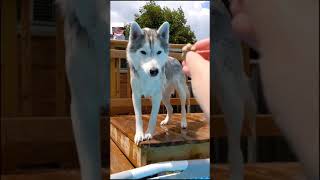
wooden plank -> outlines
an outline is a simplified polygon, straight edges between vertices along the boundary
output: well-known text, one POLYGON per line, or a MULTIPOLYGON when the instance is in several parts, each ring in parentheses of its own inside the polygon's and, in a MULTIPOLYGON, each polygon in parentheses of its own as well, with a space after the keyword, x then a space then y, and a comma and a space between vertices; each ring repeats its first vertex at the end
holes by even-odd
MULTIPOLYGON (((45 142, 52 141, 50 142, 58 141, 64 142, 73 141, 72 125, 71 118, 66 116, 59 116, 54 117, 50 116, 44 116, 42 117, 13 117, 1 118, 1 121, 6 123, 4 124, 7 126, 3 127, 7 130, 6 136, 7 134, 7 140, 11 142, 45 142)), ((105 117, 101 117, 100 122, 106 121, 105 117)))
MULTIPOLYGON (((294 162, 273 162, 271 163, 254 163, 246 164, 244 168, 245 172, 245 174, 244 179, 251 180, 283 180, 290 179, 301 180, 305 180, 307 179, 304 175, 302 166, 298 163, 294 162)), ((218 180, 227 180, 229 179, 230 171, 228 166, 224 164, 217 164, 210 166, 213 170, 211 174, 211 177, 218 180)))
POLYGON ((126 50, 120 50, 114 49, 110 49, 110 56, 112 59, 113 60, 119 61, 121 58, 126 58, 126 50))
POLYGON ((14 143, 8 143, 6 147, 7 153, 4 155, 8 158, 4 165, 3 163, 2 169, 3 167, 3 173, 14 173, 18 171, 24 171, 40 167, 44 168, 57 167, 74 168, 79 166, 77 157, 76 146, 74 142, 52 142, 48 141, 48 142, 35 143, 31 142, 23 143, 24 142, 14 143))
POLYGON ((126 47, 128 43, 128 41, 126 40, 110 40, 110 46, 111 48, 120 47, 126 48, 126 47))
MULTIPOLYGON (((56 166, 71 167, 77 167, 77 158, 74 138, 72 131, 72 123, 70 117, 11 117, 7 118, 1 118, 1 122, 4 122, 5 126, 3 127, 6 131, 5 136, 7 143, 2 147, 4 151, 2 152, 1 156, 4 157, 2 162, 3 166, 2 171, 6 173, 13 172, 20 168, 26 168, 44 166, 48 164, 52 164, 56 166)), ((104 128, 106 120, 104 117, 101 117, 101 143, 106 143, 103 142, 109 133, 109 129, 104 128)), ((102 152, 106 152, 105 147, 107 146, 101 146, 102 152)))
POLYGON ((110 64, 110 97, 113 98, 117 97, 117 87, 116 72, 117 65, 115 60, 113 59, 111 59, 110 64))
POLYGON ((15 174, 1 175, 1 179, 4 180, 80 180, 80 171, 78 170, 49 170, 45 171, 37 170, 39 171, 33 170, 33 172, 30 172, 22 174, 15 174))
MULTIPOLYGON (((273 119, 272 115, 257 114, 256 127, 256 135, 259 136, 282 136, 281 130, 278 128, 273 119)), ((213 134, 212 132, 213 137, 210 138, 225 137, 226 137, 227 133, 224 121, 224 116, 222 115, 214 115, 211 119, 213 130, 212 128, 213 134)), ((242 132, 242 136, 250 136, 251 132, 249 126, 249 122, 245 119, 243 126, 242 132)))
MULTIPOLYGON (((126 48, 126 47, 128 43, 128 41, 126 40, 111 40, 111 48, 118 47, 126 48)), ((182 49, 183 46, 184 48, 185 44, 170 44, 169 47, 171 48, 178 49, 182 49)))
POLYGON ((124 155, 114 142, 110 139, 110 170, 111 174, 120 172, 128 170, 135 168, 134 167, 130 162, 124 155))
POLYGON ((116 68, 117 66, 116 71, 116 84, 117 82, 116 86, 117 84, 116 89, 116 97, 120 98, 120 60, 119 58, 116 62, 116 68))
MULTIPOLYGON (((120 98, 127 98, 128 96, 128 92, 130 89, 130 84, 128 87, 128 76, 126 72, 125 74, 122 70, 120 73, 120 98)), ((129 81, 130 83, 130 80, 129 81)))
POLYGON ((65 61, 65 57, 64 36, 64 25, 63 17, 60 16, 59 8, 57 8, 56 15, 56 37, 55 41, 56 45, 56 60, 55 69, 56 67, 55 74, 55 97, 56 101, 55 114, 57 116, 61 116, 66 115, 66 108, 67 104, 66 101, 67 97, 66 90, 67 89, 66 84, 67 78, 66 80, 65 61))
POLYGON ((18 82, 19 78, 19 72, 18 70, 19 66, 19 62, 17 56, 17 33, 16 29, 17 23, 17 5, 16 0, 2 0, 1 3, 2 7, 1 16, 1 73, 1 105, 2 103, 1 110, 1 116, 16 116, 19 111, 19 86, 18 82))
MULTIPOLYGON (((135 124, 134 115, 111 117, 111 138, 117 145, 129 160, 137 167, 152 163, 170 160, 195 159, 196 158, 205 158, 209 157, 209 149, 210 145, 209 138, 209 130, 207 121, 205 121, 203 116, 198 116, 203 118, 193 121, 188 118, 193 115, 188 114, 187 119, 189 125, 187 129, 181 129, 180 124, 181 118, 181 114, 174 114, 170 123, 165 126, 159 126, 160 122, 165 118, 165 114, 159 114, 155 133, 152 140, 142 142, 137 146, 134 142, 135 124), (165 152, 170 152, 169 154, 165 152)), ((143 115, 144 131, 147 127, 147 123, 149 119, 149 115, 143 115)))
POLYGON ((21 87, 22 103, 22 107, 21 111, 23 115, 27 116, 31 116, 32 114, 32 66, 31 45, 31 1, 29 0, 23 0, 21 6, 21 78, 22 82, 21 87))
MULTIPOLYGON (((19 78, 18 74, 19 70, 19 64, 17 56, 17 34, 16 30, 17 20, 17 4, 16 0, 2 0, 1 2, 1 117, 16 116, 19 112, 19 78)), ((8 151, 4 148, 7 143, 6 135, 5 122, 1 121, 0 127, 1 133, 1 164, 4 165, 8 160, 7 156, 2 156, 8 151)), ((3 168, 1 168, 1 172, 3 172, 3 168)))
POLYGON ((170 44, 169 47, 173 49, 181 49, 187 44, 170 44))
POLYGON ((66 117, 12 117, 8 118, 2 118, 1 121, 5 122, 6 136, 7 142, 4 148, 5 152, 1 157, 6 157, 4 165, 2 170, 6 173, 14 172, 20 168, 27 168, 31 166, 36 166, 50 164, 65 165, 69 164, 71 166, 77 163, 77 159, 75 146, 72 131, 71 119, 66 117))
MULTIPOLYGON (((31 170, 27 172, 23 172, 18 174, 15 174, 1 175, 1 179, 4 180, 81 180, 80 176, 80 172, 79 169, 37 169, 35 170, 31 170)), ((102 169, 103 179, 106 180, 110 178, 107 175, 109 171, 108 169, 102 169)))
POLYGON ((131 98, 132 95, 131 94, 132 90, 131 92, 131 83, 130 72, 130 68, 128 68, 127 71, 127 98, 131 98))
POLYGON ((15 142, 16 143, 21 142, 19 143, 26 142, 37 142, 39 143, 44 142, 49 142, 60 141, 64 142, 73 141, 72 126, 70 117, 15 117, 13 118, 1 118, 2 121, 6 122, 7 136, 7 140, 11 143, 15 142))
POLYGON ((182 58, 182 54, 181 53, 171 52, 170 51, 169 56, 170 56, 180 61, 181 61, 185 60, 182 58))

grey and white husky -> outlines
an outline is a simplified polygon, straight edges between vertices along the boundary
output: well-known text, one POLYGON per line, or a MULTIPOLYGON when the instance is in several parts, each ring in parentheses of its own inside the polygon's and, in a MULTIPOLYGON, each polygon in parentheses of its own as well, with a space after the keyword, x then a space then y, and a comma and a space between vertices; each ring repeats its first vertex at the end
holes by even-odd
POLYGON ((173 109, 170 103, 170 98, 175 88, 179 94, 181 105, 181 113, 182 117, 181 122, 181 128, 187 128, 185 103, 189 93, 186 83, 186 77, 182 71, 182 67, 179 61, 173 58, 168 56, 169 52, 169 22, 164 22, 157 30, 146 28, 141 29, 139 25, 135 22, 131 23, 129 42, 127 48, 127 59, 130 69, 132 93, 132 100, 134 108, 136 123, 136 129, 134 141, 137 144, 142 141, 147 139, 151 139, 156 127, 157 115, 160 107, 161 99, 167 110, 167 114, 165 119, 161 123, 162 126, 169 122, 172 115, 173 109), (141 96, 147 97, 151 97, 152 101, 152 108, 147 130, 144 134, 143 130, 143 126, 141 110, 141 96))

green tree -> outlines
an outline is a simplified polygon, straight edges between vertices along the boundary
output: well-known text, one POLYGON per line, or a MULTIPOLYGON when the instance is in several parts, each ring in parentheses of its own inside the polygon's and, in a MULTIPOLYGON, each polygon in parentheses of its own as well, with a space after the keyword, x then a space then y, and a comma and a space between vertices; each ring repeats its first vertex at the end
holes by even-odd
MULTIPOLYGON (((135 14, 135 20, 142 28, 147 27, 155 29, 159 28, 164 21, 168 21, 170 24, 170 43, 182 44, 191 43, 195 43, 196 41, 195 34, 191 29, 189 25, 186 25, 186 20, 183 11, 181 7, 172 10, 167 7, 162 8, 154 1, 150 1, 139 9, 139 13, 135 14)), ((125 36, 128 37, 130 29, 129 25, 126 25, 125 36)))

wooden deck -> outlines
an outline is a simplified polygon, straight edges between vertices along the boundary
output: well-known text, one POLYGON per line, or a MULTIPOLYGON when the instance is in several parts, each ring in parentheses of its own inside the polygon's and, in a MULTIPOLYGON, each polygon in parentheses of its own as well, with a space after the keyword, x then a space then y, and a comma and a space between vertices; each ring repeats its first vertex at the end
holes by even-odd
MULTIPOLYGON (((165 119, 166 114, 159 114, 157 123, 155 133, 152 139, 148 141, 143 141, 139 146, 157 146, 172 145, 184 143, 203 142, 209 142, 209 127, 206 121, 203 113, 191 113, 187 115, 188 129, 181 129, 180 124, 181 118, 181 114, 173 114, 172 118, 168 125, 160 127, 160 122, 165 119)), ((118 116, 111 117, 111 127, 119 128, 120 131, 131 140, 133 141, 135 133, 135 115, 122 115, 118 116)), ((149 119, 151 115, 142 115, 143 122, 144 126, 144 132, 147 128, 149 119)), ((112 128, 111 131, 112 134, 112 128)))
POLYGON ((121 172, 127 170, 133 169, 134 167, 126 157, 116 145, 110 138, 110 170, 111 174, 121 172))
MULTIPOLYGON (((139 167, 147 164, 171 160, 207 158, 209 157, 210 140, 209 128, 208 124, 204 117, 204 113, 192 113, 187 115, 188 128, 183 130, 180 126, 181 118, 181 114, 174 114, 169 124, 165 126, 160 126, 160 122, 165 119, 166 114, 159 114, 157 123, 155 133, 152 139, 147 141, 143 141, 138 145, 134 144, 135 126, 135 116, 133 115, 117 116, 111 117, 111 139, 116 144, 135 167, 139 167), (171 153, 165 153, 169 151, 171 153)), ((144 125, 144 132, 147 128, 149 119, 151 115, 143 115, 142 117, 144 125)))

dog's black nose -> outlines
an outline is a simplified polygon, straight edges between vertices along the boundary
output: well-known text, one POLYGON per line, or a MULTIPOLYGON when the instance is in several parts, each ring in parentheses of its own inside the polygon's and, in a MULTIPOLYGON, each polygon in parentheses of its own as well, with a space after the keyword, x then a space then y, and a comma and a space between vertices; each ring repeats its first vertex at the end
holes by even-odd
POLYGON ((154 68, 150 69, 150 75, 152 76, 156 76, 158 73, 159 72, 157 68, 154 68))

